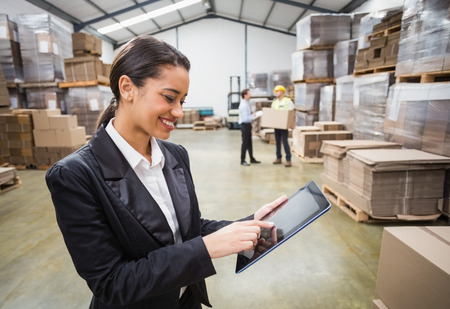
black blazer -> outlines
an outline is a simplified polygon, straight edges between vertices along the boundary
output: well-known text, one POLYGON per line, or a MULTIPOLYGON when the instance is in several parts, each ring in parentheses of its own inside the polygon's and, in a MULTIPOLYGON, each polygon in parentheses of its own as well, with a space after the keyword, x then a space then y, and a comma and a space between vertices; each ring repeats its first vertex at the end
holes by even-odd
POLYGON ((183 147, 164 141, 157 140, 165 157, 165 165, 163 170, 173 202, 183 240, 182 244, 174 245, 172 232, 161 210, 102 126, 89 143, 51 167, 46 175, 46 181, 55 207, 57 221, 77 271, 86 281, 93 294, 91 308, 178 308, 180 287, 187 286, 194 296, 205 305, 210 306, 204 282, 204 278, 215 274, 215 269, 201 237, 231 223, 230 221, 209 221, 201 218, 190 170, 187 152, 183 147))

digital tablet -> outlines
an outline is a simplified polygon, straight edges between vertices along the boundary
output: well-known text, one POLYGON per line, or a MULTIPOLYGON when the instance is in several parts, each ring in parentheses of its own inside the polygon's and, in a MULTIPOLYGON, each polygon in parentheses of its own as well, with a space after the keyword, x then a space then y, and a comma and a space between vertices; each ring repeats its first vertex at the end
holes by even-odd
POLYGON ((330 209, 331 205, 327 199, 314 181, 311 181, 296 192, 287 200, 281 204, 260 220, 273 222, 275 226, 270 229, 262 228, 259 240, 254 250, 244 251, 238 253, 236 267, 236 273, 240 273, 258 261, 263 257, 286 241, 313 221, 330 209))

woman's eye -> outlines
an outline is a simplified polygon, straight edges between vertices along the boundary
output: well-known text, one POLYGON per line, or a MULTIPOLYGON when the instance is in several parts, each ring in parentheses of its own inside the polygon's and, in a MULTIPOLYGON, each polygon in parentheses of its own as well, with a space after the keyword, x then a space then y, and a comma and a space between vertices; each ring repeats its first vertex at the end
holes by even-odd
POLYGON ((174 101, 174 98, 169 96, 164 96, 164 97, 166 100, 167 101, 170 103, 174 101))

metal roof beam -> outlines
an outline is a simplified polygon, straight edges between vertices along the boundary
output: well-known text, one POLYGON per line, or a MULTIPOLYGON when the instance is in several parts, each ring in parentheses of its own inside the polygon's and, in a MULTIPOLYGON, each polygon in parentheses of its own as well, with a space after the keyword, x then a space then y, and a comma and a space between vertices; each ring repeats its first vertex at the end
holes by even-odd
POLYGON ((352 12, 364 3, 368 1, 366 0, 353 0, 349 3, 343 8, 338 12, 342 13, 348 13, 352 12))
POLYGON ((161 0, 148 0, 143 2, 142 2, 111 13, 106 14, 102 16, 74 25, 74 28, 76 32, 80 31, 80 30, 89 25, 107 19, 112 18, 116 16, 142 7, 159 1, 161 0))
MULTIPOLYGON (((295 25, 296 27, 297 22, 301 19, 303 18, 303 17, 307 12, 306 8, 295 21, 288 29, 288 31, 292 31, 291 30, 295 25)), ((317 0, 312 0, 310 4, 311 5, 313 5, 316 1, 317 0)))
POLYGON ((238 20, 241 20, 242 16, 244 1, 245 0, 241 0, 240 8, 238 18, 238 20))
POLYGON ((272 0, 272 1, 281 3, 293 6, 299 7, 305 9, 314 11, 322 13, 339 13, 336 11, 332 10, 314 6, 302 3, 289 0, 272 0))
POLYGON ((275 0, 272 4, 270 9, 263 23, 263 26, 265 26, 271 14, 276 3, 275 0))
MULTIPOLYGON (((105 14, 107 14, 107 12, 101 8, 101 7, 94 3, 90 0, 85 0, 85 1, 98 10, 102 13, 105 14)), ((137 36, 137 34, 127 27, 125 27, 123 28, 130 32, 133 36, 137 36)), ((113 17, 112 18, 116 23, 120 23, 120 22, 117 18, 113 17)))

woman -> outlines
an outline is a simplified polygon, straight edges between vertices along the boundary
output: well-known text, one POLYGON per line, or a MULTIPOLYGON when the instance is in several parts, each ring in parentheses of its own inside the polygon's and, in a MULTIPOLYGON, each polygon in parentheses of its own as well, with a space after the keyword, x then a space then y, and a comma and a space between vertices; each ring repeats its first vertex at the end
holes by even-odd
POLYGON ((209 306, 204 279, 216 273, 211 260, 252 248, 257 243, 261 227, 270 228, 272 224, 258 220, 284 200, 285 196, 265 205, 252 216, 238 222, 205 220, 201 218, 190 170, 187 152, 183 147, 165 141, 170 135, 176 120, 183 117, 182 105, 188 93, 190 64, 187 58, 173 47, 150 36, 139 36, 124 45, 115 58, 111 67, 110 84, 114 96, 110 105, 100 117, 98 130, 90 142, 74 153, 58 162, 47 172, 46 181, 51 193, 59 226, 78 273, 85 279, 93 294, 90 308, 201 308, 200 302, 209 306))

